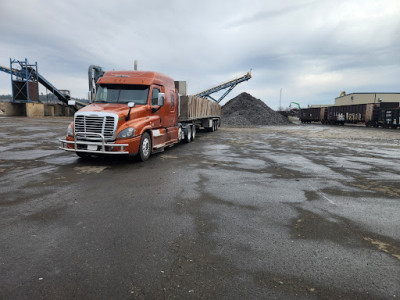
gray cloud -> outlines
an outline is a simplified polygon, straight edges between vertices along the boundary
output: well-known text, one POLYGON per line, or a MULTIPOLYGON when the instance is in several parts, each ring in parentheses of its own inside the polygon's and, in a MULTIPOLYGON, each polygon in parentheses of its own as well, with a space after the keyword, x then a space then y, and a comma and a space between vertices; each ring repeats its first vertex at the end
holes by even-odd
MULTIPOLYGON (((118 69, 132 69, 134 60, 139 59, 139 68, 163 72, 178 80, 188 80, 189 92, 194 93, 244 74, 252 67, 253 79, 234 88, 228 99, 245 90, 274 108, 278 107, 279 89, 283 89, 283 105, 295 99, 304 105, 316 103, 332 103, 341 90, 354 91, 398 91, 398 80, 400 73, 400 23, 398 19, 400 5, 397 0, 383 0, 378 3, 372 0, 304 1, 275 1, 253 0, 249 1, 233 0, 228 3, 208 0, 202 1, 139 1, 117 0, 113 2, 99 1, 56 1, 44 0, 37 2, 22 0, 0 1, 0 65, 9 65, 9 57, 39 62, 39 71, 58 87, 71 89, 72 96, 83 97, 87 95, 87 67, 92 64, 101 65, 107 70, 118 69)), ((0 72, 0 93, 11 92, 9 75, 0 72)))
POLYGON ((228 24, 228 28, 236 27, 265 20, 276 18, 286 15, 290 14, 297 11, 306 9, 316 2, 314 1, 311 2, 289 6, 287 7, 281 7, 273 9, 257 12, 253 14, 239 19, 232 22, 228 24))

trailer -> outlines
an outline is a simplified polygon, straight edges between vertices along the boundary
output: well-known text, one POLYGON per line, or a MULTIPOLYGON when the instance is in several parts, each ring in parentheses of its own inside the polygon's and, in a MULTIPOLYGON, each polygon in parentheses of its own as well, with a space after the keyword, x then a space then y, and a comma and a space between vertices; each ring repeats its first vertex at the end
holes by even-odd
POLYGON ((217 130, 220 125, 221 110, 221 106, 217 103, 203 97, 199 97, 192 95, 188 96, 180 96, 180 105, 179 122, 182 124, 183 128, 190 124, 194 126, 194 128, 203 128, 211 132, 217 130))

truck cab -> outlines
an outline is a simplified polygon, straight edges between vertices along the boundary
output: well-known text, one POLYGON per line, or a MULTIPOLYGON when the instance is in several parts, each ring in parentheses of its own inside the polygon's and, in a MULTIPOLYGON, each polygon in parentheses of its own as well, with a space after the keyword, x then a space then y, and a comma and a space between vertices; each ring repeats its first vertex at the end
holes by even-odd
POLYGON ((173 79, 163 74, 156 72, 134 71, 108 71, 97 81, 97 92, 92 103, 76 112, 74 118, 68 129, 66 138, 61 141, 61 149, 74 152, 81 157, 87 157, 93 155, 121 154, 136 155, 143 161, 148 159, 151 153, 162 149, 166 147, 179 142, 181 134, 178 122, 178 115, 179 97, 173 79))

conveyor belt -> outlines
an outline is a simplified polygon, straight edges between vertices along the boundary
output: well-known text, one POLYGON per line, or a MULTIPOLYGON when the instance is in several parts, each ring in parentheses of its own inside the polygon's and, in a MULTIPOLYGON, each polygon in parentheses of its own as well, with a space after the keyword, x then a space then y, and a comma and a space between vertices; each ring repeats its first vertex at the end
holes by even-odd
MULTIPOLYGON (((50 91, 62 102, 68 105, 68 101, 72 99, 71 98, 61 92, 45 78, 34 70, 33 68, 28 67, 29 72, 28 73, 30 78, 27 79, 31 79, 36 79, 36 76, 38 81, 38 82, 48 89, 50 91)), ((26 79, 26 74, 25 69, 18 70, 16 69, 11 69, 7 67, 3 66, 0 66, 0 71, 1 71, 26 79)), ((82 102, 75 100, 76 104, 75 110, 76 109, 77 110, 82 107, 86 106, 86 104, 82 102)))
POLYGON ((249 71, 247 74, 241 77, 227 82, 212 88, 199 93, 195 94, 195 96, 200 97, 207 97, 214 101, 218 103, 222 101, 227 94, 238 84, 244 81, 251 79, 251 74, 249 71), (211 94, 225 89, 229 89, 217 100, 210 96, 211 94))

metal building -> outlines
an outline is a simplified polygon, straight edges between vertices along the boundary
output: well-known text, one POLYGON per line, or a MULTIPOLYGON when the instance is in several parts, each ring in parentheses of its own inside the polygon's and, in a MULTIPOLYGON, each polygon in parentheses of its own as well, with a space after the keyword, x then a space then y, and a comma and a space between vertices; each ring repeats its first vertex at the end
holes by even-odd
POLYGON ((335 106, 346 105, 375 103, 386 102, 400 102, 400 93, 353 93, 347 94, 344 91, 339 97, 335 98, 335 106))

